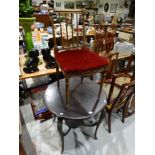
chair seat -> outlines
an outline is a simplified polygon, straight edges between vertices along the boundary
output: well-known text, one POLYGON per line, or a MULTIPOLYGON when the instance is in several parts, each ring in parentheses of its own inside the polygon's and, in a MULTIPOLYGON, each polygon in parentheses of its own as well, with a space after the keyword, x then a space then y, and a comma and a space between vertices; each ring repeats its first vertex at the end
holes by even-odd
MULTIPOLYGON (((114 89, 113 93, 111 97, 111 101, 115 100, 118 95, 120 91, 121 90, 117 87, 114 87, 114 89)), ((107 95, 108 93, 109 95, 109 92, 111 84, 105 83, 103 84, 103 88, 107 95)))
POLYGON ((95 53, 91 52, 89 49, 85 48, 81 49, 67 50, 65 52, 61 52, 56 55, 56 60, 60 67, 62 71, 66 72, 64 73, 73 72, 83 72, 95 69, 108 65, 108 59, 105 57, 101 57, 95 53))
POLYGON ((121 86, 126 83, 130 83, 131 79, 130 77, 121 77, 117 78, 115 83, 121 86))

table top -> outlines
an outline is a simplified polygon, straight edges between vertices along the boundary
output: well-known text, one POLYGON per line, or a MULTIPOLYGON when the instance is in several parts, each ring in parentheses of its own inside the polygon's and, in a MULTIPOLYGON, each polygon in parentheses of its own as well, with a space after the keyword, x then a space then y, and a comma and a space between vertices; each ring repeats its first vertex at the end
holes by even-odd
POLYGON ((113 51, 121 53, 132 52, 134 51, 134 45, 135 44, 131 43, 125 41, 123 42, 116 42, 114 45, 113 51))
POLYGON ((128 51, 126 52, 119 52, 118 59, 124 59, 128 57, 132 54, 134 54, 134 52, 128 51))
MULTIPOLYGON (((39 70, 39 71, 32 73, 26 73, 23 71, 24 65, 26 59, 25 55, 19 55, 19 65, 20 71, 19 76, 19 80, 23 80, 24 79, 38 77, 51 74, 56 73, 56 69, 55 68, 53 69, 47 69, 45 68, 45 64, 43 60, 42 55, 39 56, 39 57, 43 62, 42 64, 38 66, 39 70)), ((53 55, 53 51, 51 51, 51 55, 53 55)))
MULTIPOLYGON (((123 59, 129 56, 135 52, 128 51, 124 52, 120 52, 118 51, 119 52, 118 59, 123 59)), ((103 56, 105 56, 105 54, 106 53, 102 52, 98 55, 103 56)), ((112 51, 111 50, 111 55, 113 53, 117 53, 117 51, 112 51)))
POLYGON ((133 30, 125 30, 120 28, 116 28, 117 31, 125 32, 126 33, 135 34, 135 31, 133 30))
POLYGON ((48 109, 58 117, 60 117, 68 119, 84 119, 89 118, 100 112, 107 103, 106 98, 106 94, 104 90, 102 92, 99 100, 97 100, 98 96, 99 89, 99 85, 87 78, 84 78, 82 84, 81 82, 81 78, 80 78, 75 77, 70 79, 70 108, 68 109, 66 104, 65 101, 66 93, 65 89, 66 89, 65 81, 64 79, 60 80, 60 88, 58 91, 57 82, 54 83, 49 85, 48 86, 46 90, 43 98, 45 103, 48 109))

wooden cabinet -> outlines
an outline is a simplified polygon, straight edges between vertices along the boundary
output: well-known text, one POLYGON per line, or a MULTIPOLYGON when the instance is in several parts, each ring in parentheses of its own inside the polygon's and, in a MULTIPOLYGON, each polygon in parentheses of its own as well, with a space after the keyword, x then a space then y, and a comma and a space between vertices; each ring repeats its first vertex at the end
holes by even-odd
POLYGON ((51 25, 50 20, 50 16, 47 14, 35 14, 32 16, 36 17, 36 22, 39 22, 44 23, 44 27, 52 26, 51 25))

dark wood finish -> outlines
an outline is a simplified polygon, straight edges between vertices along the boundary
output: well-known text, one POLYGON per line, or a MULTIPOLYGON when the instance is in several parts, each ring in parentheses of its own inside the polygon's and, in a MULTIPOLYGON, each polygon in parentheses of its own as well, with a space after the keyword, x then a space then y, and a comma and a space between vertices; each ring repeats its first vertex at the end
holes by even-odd
POLYGON ((20 142, 19 147, 19 155, 26 155, 26 153, 22 144, 20 142))
POLYGON ((94 51, 98 53, 101 52, 103 52, 104 48, 103 42, 105 39, 105 32, 99 33, 98 32, 95 34, 94 45, 94 51))
MULTIPOLYGON (((71 49, 76 48, 81 49, 85 47, 87 43, 84 41, 86 41, 85 36, 85 21, 84 21, 86 14, 86 10, 84 9, 73 9, 75 10, 69 9, 65 9, 63 10, 53 10, 55 14, 56 13, 59 14, 60 17, 60 14, 66 18, 68 19, 63 20, 66 22, 66 27, 67 43, 65 49, 62 45, 62 49, 58 49, 57 41, 56 41, 54 25, 54 21, 52 17, 51 15, 51 22, 53 31, 54 45, 54 50, 55 56, 59 51, 64 52, 68 49, 71 49), (76 36, 77 40, 77 44, 70 44, 68 41, 68 30, 67 28, 69 24, 69 22, 72 28, 73 26, 72 21, 70 22, 68 20, 69 17, 72 17, 73 15, 74 14, 76 18, 79 13, 82 17, 82 34, 83 35, 79 34, 78 28, 79 30, 79 26, 77 23, 77 34, 76 36), (80 37, 82 37, 82 44, 80 44, 80 37)), ((69 107, 69 88, 69 79, 74 76, 78 76, 82 77, 91 76, 99 72, 103 72, 106 68, 108 66, 105 66, 98 68, 87 70, 89 71, 78 72, 72 71, 74 72, 67 72, 67 73, 63 71, 63 68, 59 62, 57 62, 61 69, 64 75, 67 80, 65 81, 67 82, 66 87, 66 103, 68 106, 69 107)), ((62 39, 64 37, 61 33, 62 37, 61 35, 62 39)), ((101 83, 101 87, 102 89, 102 84, 104 83, 101 83)), ((74 39, 73 35, 72 37, 72 39, 74 39)), ((58 73, 58 68, 57 70, 57 75, 58 73)), ((98 98, 100 94, 100 90, 99 93, 98 98)), ((71 64, 70 64, 71 66, 73 65, 71 64)), ((78 20, 77 18, 76 20, 78 20)), ((71 33, 73 34, 73 32, 71 33)), ((58 82, 59 83, 59 79, 58 82)), ((57 85, 59 86, 59 84, 57 85)))
POLYGON ((111 79, 113 74, 116 72, 116 67, 115 62, 119 60, 118 59, 119 52, 114 52, 116 53, 111 53, 107 56, 109 60, 109 63, 108 68, 106 74, 106 79, 111 79))
MULTIPOLYGON (((67 39, 67 44, 64 44, 67 46, 64 48, 68 48, 76 46, 75 47, 75 48, 79 47, 79 36, 82 36, 82 39, 83 43, 84 43, 86 39, 85 38, 85 28, 84 17, 86 14, 86 10, 84 9, 65 9, 61 10, 54 10, 53 9, 54 13, 58 14, 59 17, 62 16, 66 19, 62 20, 64 21, 66 25, 65 27, 67 39), (78 21, 77 15, 79 14, 82 15, 83 22, 82 29, 82 35, 80 35, 78 31, 79 27, 77 23, 77 32, 76 36, 77 40, 77 46, 74 45, 74 42, 73 44, 69 44, 68 33, 68 25, 72 25, 70 26, 73 27, 73 25, 72 21, 69 20, 70 16, 72 20, 73 16, 74 15, 75 15, 77 19, 76 20, 78 21)), ((56 36, 55 37, 54 21, 51 15, 51 25, 53 30, 54 46, 55 47, 54 50, 55 48, 54 52, 57 53, 58 51, 57 43, 55 38, 56 36)), ((61 37, 64 38, 63 34, 62 33, 62 29, 60 26, 61 32, 61 37)), ((73 34, 73 30, 72 33, 72 39, 74 39, 73 34)), ((61 22, 59 19, 59 23, 61 24, 61 22)), ((85 44, 81 45, 84 46, 84 45, 85 44)))
POLYGON ((96 140, 97 138, 97 132, 100 124, 105 116, 104 107, 107 104, 106 99, 106 95, 103 89, 99 99, 97 99, 99 86, 94 82, 88 79, 87 78, 83 79, 83 83, 81 85, 81 78, 71 78, 70 83, 70 93, 71 91, 70 98, 70 108, 68 109, 66 104, 65 103, 66 95, 65 91, 66 87, 66 84, 65 79, 60 80, 60 89, 57 88, 57 84, 56 82, 48 86, 48 87, 45 92, 44 101, 49 110, 57 117, 58 117, 57 127, 59 132, 62 144, 62 148, 61 153, 63 153, 64 147, 64 136, 68 134, 71 128, 76 128, 82 125, 83 126, 96 126, 94 137, 96 140), (84 120, 88 119, 97 115, 100 114, 99 119, 95 121, 97 122, 86 124, 85 125, 84 120), (63 130, 63 126, 62 122, 64 121, 69 128, 65 133, 63 130))
POLYGON ((94 113, 97 113, 105 106, 106 102, 106 94, 104 90, 102 92, 99 99, 97 101, 98 91, 100 87, 100 86, 95 83, 95 82, 90 80, 86 78, 83 79, 83 83, 81 85, 81 78, 75 77, 70 79, 70 93, 71 91, 70 98, 70 108, 68 109, 66 104, 65 103, 66 95, 65 91, 66 87, 66 84, 65 79, 59 81, 60 83, 60 89, 57 88, 57 84, 56 82, 52 84, 48 85, 48 86, 45 92, 44 98, 44 102, 49 110, 55 115, 58 117, 61 117, 69 119, 85 119, 90 117, 94 115, 94 113), (94 112, 91 114, 89 114, 89 112, 94 112), (95 109, 94 106, 94 105, 97 105, 95 109))
POLYGON ((123 122, 126 120, 124 119, 130 116, 135 113, 135 94, 133 94, 130 101, 129 103, 128 101, 128 105, 127 103, 125 107, 124 105, 123 115, 122 122, 123 122))
POLYGON ((118 59, 120 58, 118 58, 119 56, 119 52, 114 52, 116 53, 112 53, 108 55, 109 60, 109 64, 106 75, 106 82, 110 82, 108 81, 112 82, 111 81, 113 74, 123 73, 126 74, 127 78, 128 76, 131 77, 131 81, 133 81, 135 78, 135 54, 132 54, 126 57, 118 59))
POLYGON ((114 74, 112 80, 108 96, 107 102, 108 102, 106 106, 105 107, 108 114, 108 130, 110 134, 111 132, 111 118, 112 112, 120 110, 122 107, 123 111, 122 118, 122 122, 124 122, 127 106, 129 103, 131 99, 135 92, 135 81, 131 81, 130 83, 126 83, 121 86, 120 89, 120 90, 117 97, 113 99, 112 98, 113 93, 114 89, 114 87, 118 86, 116 84, 117 77, 118 78, 119 78, 123 76, 127 76, 124 74, 114 74))
POLYGON ((44 23, 44 27, 52 26, 51 25, 50 18, 49 14, 35 14, 32 16, 36 17, 36 22, 39 22, 44 23))
POLYGON ((114 32, 108 32, 107 30, 105 37, 105 54, 107 55, 111 54, 109 53, 113 50, 114 44, 114 39, 116 35, 116 33, 114 32))
POLYGON ((104 32, 96 32, 95 36, 94 45, 94 51, 98 53, 101 52, 103 52, 105 49, 105 55, 109 55, 112 50, 113 50, 114 44, 114 40, 116 33, 115 35, 115 31, 110 32, 106 31, 102 31, 104 32))

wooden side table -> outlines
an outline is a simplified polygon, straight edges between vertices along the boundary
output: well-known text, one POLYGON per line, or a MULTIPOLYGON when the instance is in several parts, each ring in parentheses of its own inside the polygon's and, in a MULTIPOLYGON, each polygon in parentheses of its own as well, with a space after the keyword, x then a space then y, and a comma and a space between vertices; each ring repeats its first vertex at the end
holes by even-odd
POLYGON ((44 101, 47 107, 58 119, 57 126, 60 136, 62 143, 62 148, 61 152, 63 152, 64 148, 64 136, 68 134, 71 128, 76 128, 80 126, 96 126, 94 137, 97 139, 97 131, 99 127, 99 126, 103 119, 105 115, 104 108, 107 102, 106 99, 106 95, 104 90, 103 90, 101 95, 99 99, 98 100, 98 95, 99 85, 98 85, 94 82, 86 78, 84 79, 82 83, 81 82, 81 78, 71 78, 70 87, 71 92, 70 101, 71 104, 69 110, 65 102, 65 81, 64 79, 60 80, 60 86, 59 90, 57 87, 57 83, 56 82, 52 84, 48 85, 47 89, 46 89, 44 97, 44 101), (93 122, 85 123, 85 120, 87 120, 90 118, 95 118, 93 117, 97 115, 100 115, 98 119, 93 122), (64 133, 63 128, 63 120, 68 127, 69 127, 67 132, 64 133))

